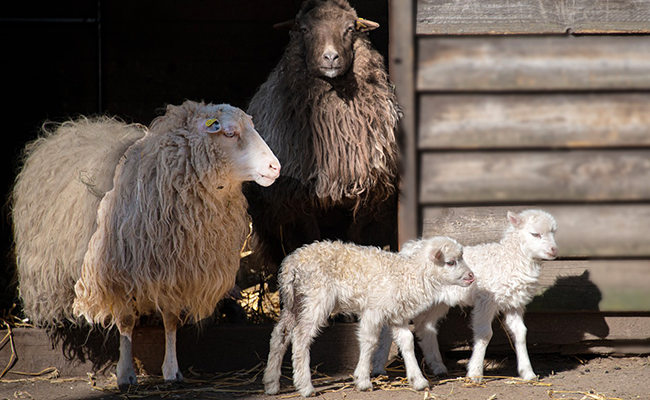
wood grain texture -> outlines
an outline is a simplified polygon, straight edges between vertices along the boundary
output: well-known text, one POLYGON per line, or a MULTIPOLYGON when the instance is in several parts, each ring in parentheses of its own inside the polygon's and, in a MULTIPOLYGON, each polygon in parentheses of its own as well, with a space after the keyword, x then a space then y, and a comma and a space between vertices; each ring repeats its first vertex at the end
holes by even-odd
POLYGON ((539 148, 624 147, 650 147, 650 94, 620 94, 554 94, 488 95, 442 95, 428 94, 421 96, 419 124, 419 149, 539 148))
POLYGON ((584 201, 627 201, 650 200, 650 150, 630 150, 592 151, 572 150, 561 152, 502 152, 424 153, 421 158, 420 203, 473 203, 496 202, 584 201))
POLYGON ((423 211, 423 237, 443 235, 454 237, 465 245, 473 245, 481 243, 499 241, 507 225, 506 215, 508 210, 519 211, 528 208, 540 208, 552 214, 558 222, 558 229, 556 236, 560 257, 650 257, 650 209, 650 204, 615 204, 611 205, 560 205, 496 207, 460 207, 456 208, 426 207, 423 211))
MULTIPOLYGON (((390 1, 390 27, 389 70, 391 78, 396 87, 396 95, 403 112, 399 125, 400 147, 401 154, 416 155, 416 104, 414 68, 415 59, 414 54, 414 29, 413 0, 390 1)), ((398 217, 398 238, 400 245, 419 236, 417 206, 417 158, 413 156, 401 158, 401 175, 398 217)))
POLYGON ((650 33, 650 4, 643 0, 612 0, 608 1, 578 0, 522 0, 516 1, 494 0, 481 1, 471 0, 419 0, 417 6, 417 34, 539 34, 562 34, 567 32, 583 34, 598 33, 650 33))
POLYGON ((425 37, 418 40, 417 89, 423 91, 511 91, 584 90, 605 89, 609 90, 650 89, 650 40, 645 36, 523 37, 425 37))

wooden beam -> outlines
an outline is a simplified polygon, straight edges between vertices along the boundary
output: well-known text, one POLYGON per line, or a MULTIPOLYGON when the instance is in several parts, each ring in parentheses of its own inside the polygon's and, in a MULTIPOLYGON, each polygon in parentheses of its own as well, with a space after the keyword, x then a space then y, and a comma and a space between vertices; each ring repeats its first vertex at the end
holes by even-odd
POLYGON ((418 132, 420 149, 543 148, 618 147, 650 146, 650 94, 611 94, 565 94, 473 95, 462 94, 444 95, 426 94, 421 97, 421 108, 418 132))
POLYGON ((588 34, 623 33, 650 33, 650 4, 643 0, 616 0, 604 1, 582 0, 521 0, 517 1, 495 0, 467 1, 456 0, 448 1, 434 1, 418 0, 417 34, 563 34, 567 33, 588 34))
POLYGON ((650 89, 650 40, 642 36, 604 36, 566 37, 428 37, 419 39, 417 89, 421 91, 511 91, 586 90, 603 89, 612 90, 635 89, 650 89))
POLYGON ((474 203, 497 202, 588 201, 629 201, 650 200, 650 150, 630 150, 590 151, 577 150, 564 152, 531 151, 527 152, 482 152, 428 153, 422 154, 420 203, 474 203))
POLYGON ((558 222, 557 240, 560 257, 650 257, 650 236, 647 231, 650 224, 650 204, 581 205, 510 206, 494 207, 425 207, 423 217, 423 236, 427 237, 441 235, 445 235, 457 238, 463 245, 472 245, 480 243, 499 241, 507 225, 506 214, 508 210, 518 211, 528 208, 540 208, 552 214, 558 222))
POLYGON ((390 0, 390 9, 389 70, 391 78, 396 87, 396 94, 403 113, 399 128, 400 170, 401 178, 398 223, 399 241, 400 245, 405 242, 416 238, 419 234, 417 199, 417 159, 416 130, 415 126, 416 116, 414 62, 414 6, 412 0, 390 0))

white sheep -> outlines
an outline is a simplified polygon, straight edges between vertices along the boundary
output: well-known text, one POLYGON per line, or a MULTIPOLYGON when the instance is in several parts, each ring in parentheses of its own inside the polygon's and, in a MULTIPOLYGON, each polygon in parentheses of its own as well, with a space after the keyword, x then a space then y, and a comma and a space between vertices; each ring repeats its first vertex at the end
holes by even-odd
POLYGON ((146 134, 127 149, 115 170, 112 189, 105 194, 97 211, 97 228, 90 239, 79 279, 75 286, 74 313, 85 317, 88 321, 108 326, 116 325, 120 333, 120 356, 117 367, 117 383, 122 390, 137 381, 131 358, 132 332, 140 315, 159 312, 162 316, 165 329, 166 349, 162 368, 164 379, 170 381, 182 380, 176 357, 176 328, 188 321, 197 321, 212 314, 217 303, 233 286, 239 265, 239 255, 248 227, 246 208, 247 204, 241 189, 243 181, 252 180, 267 187, 279 176, 280 163, 253 127, 251 117, 239 109, 226 105, 199 104, 188 101, 180 106, 168 106, 165 115, 155 119, 146 134))
MULTIPOLYGON (((553 216, 541 210, 526 210, 518 214, 511 212, 506 213, 509 225, 499 243, 491 243, 464 247, 464 257, 468 266, 475 272, 476 283, 469 288, 445 287, 442 295, 443 301, 413 319, 415 330, 427 364, 434 374, 446 374, 447 370, 442 361, 437 340, 437 322, 448 313, 449 307, 459 305, 463 307, 472 306, 472 326, 474 334, 474 349, 467 368, 467 376, 475 381, 481 381, 483 374, 483 364, 487 346, 492 336, 492 320, 498 312, 504 316, 504 322, 514 342, 517 358, 519 375, 524 379, 531 380, 536 378, 529 359, 526 346, 526 329, 523 319, 525 307, 538 292, 538 280, 541 270, 540 260, 551 260, 557 257, 558 251, 554 236, 558 225, 553 216)), ((382 344, 375 356, 373 367, 373 373, 382 373, 387 358, 390 340, 382 336, 382 344)), ((417 251, 412 245, 408 244, 401 251, 407 253, 417 251)))
POLYGON ((278 279, 284 308, 271 336, 269 357, 263 380, 267 394, 275 394, 279 391, 282 359, 290 342, 292 343, 294 385, 301 395, 307 397, 315 391, 311 382, 309 346, 332 313, 354 314, 359 317, 358 335, 360 348, 359 361, 354 373, 356 390, 368 390, 372 388, 370 377, 371 359, 383 325, 389 325, 405 360, 407 376, 414 389, 421 390, 428 387, 428 382, 419 369, 414 353, 413 335, 408 327, 409 320, 431 306, 437 300, 445 285, 469 286, 475 278, 462 259, 462 247, 455 240, 443 237, 437 237, 420 242, 420 250, 409 255, 384 251, 375 247, 324 241, 304 246, 293 252, 283 261, 278 279))

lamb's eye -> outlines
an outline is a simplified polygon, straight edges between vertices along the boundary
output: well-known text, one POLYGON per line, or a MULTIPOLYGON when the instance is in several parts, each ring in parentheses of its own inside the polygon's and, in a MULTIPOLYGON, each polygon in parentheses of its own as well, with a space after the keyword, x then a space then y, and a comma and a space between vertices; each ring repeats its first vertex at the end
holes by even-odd
POLYGON ((301 27, 300 30, 301 33, 304 34, 308 33, 309 31, 309 29, 305 27, 301 27))
POLYGON ((452 267, 456 265, 457 263, 457 261, 455 260, 449 260, 451 261, 446 261, 446 265, 452 267))
POLYGON ((537 233, 532 233, 531 231, 531 235, 536 238, 541 238, 541 234, 537 233))
POLYGON ((353 25, 351 25, 347 27, 346 31, 349 32, 353 32, 355 30, 355 26, 353 25))
POLYGON ((229 138, 231 138, 237 136, 237 132, 235 131, 224 131, 224 135, 229 138))

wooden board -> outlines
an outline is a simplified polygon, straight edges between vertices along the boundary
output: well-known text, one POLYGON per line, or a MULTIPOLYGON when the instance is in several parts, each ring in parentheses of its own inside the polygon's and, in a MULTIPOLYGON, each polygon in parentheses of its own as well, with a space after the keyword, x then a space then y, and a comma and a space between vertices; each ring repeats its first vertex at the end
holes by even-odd
POLYGON ((611 258, 650 257, 650 236, 648 229, 650 225, 650 204, 621 204, 619 205, 552 205, 517 207, 461 207, 457 208, 425 207, 423 211, 423 236, 427 237, 441 235, 457 238, 462 244, 471 245, 499 240, 507 225, 506 216, 508 210, 519 211, 526 208, 541 208, 554 216, 558 223, 558 230, 556 234, 560 257, 607 257, 611 258))
POLYGON ((428 94, 421 96, 419 128, 419 149, 530 148, 552 147, 557 148, 650 146, 650 94, 619 94, 538 94, 504 95, 428 94))
POLYGON ((503 0, 471 1, 463 0, 441 1, 419 0, 417 7, 417 34, 506 34, 529 33, 548 33, 563 34, 568 32, 577 33, 650 33, 650 4, 643 0, 616 0, 604 1, 582 0, 529 0, 509 1, 503 0))
POLYGON ((650 40, 643 36, 597 36, 577 37, 563 36, 559 37, 425 37, 418 40, 417 89, 423 91, 509 91, 584 90, 603 89, 612 90, 635 89, 650 89, 650 40))
POLYGON ((424 153, 421 158, 420 203, 477 203, 506 201, 512 202, 571 201, 629 201, 650 200, 650 150, 634 150, 588 151, 577 150, 561 152, 544 152, 540 151, 520 152, 486 152, 424 153))

